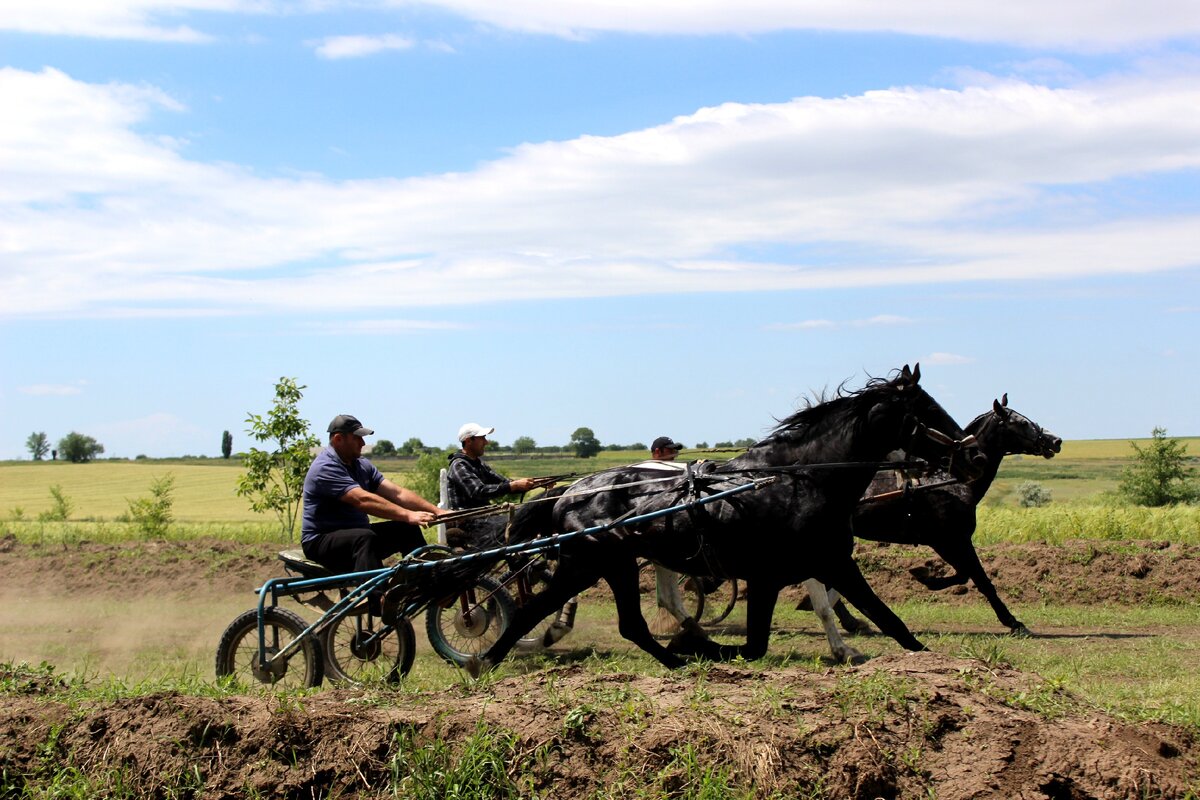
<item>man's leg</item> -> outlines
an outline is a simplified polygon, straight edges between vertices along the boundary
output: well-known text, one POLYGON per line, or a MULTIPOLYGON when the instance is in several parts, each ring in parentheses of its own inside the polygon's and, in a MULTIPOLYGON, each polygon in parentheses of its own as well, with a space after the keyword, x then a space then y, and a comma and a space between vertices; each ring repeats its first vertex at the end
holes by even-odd
POLYGON ((383 559, 398 553, 406 555, 425 545, 426 541, 420 527, 397 521, 382 521, 371 524, 370 528, 373 534, 371 545, 374 557, 382 564, 383 559))

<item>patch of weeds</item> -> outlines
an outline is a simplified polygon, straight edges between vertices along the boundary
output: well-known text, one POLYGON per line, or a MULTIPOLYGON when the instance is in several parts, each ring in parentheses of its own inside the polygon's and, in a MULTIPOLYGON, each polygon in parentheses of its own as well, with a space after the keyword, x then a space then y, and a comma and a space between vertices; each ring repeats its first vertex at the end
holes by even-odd
POLYGON ((844 721, 852 716, 864 715, 871 724, 884 723, 890 711, 902 711, 907 714, 910 706, 910 693, 913 688, 911 682, 904 678, 878 671, 865 677, 857 674, 850 674, 840 677, 833 691, 833 697, 844 721))
POLYGON ((576 738, 589 741, 591 737, 587 729, 590 724, 596 719, 596 709, 591 705, 586 703, 574 707, 568 711, 563 720, 563 730, 565 735, 570 738, 576 738))
POLYGON ((961 645, 959 657, 977 660, 983 663, 988 669, 1009 668, 1011 664, 1006 647, 999 637, 974 637, 964 640, 961 645))
POLYGON ((420 740, 413 728, 405 728, 396 734, 391 763, 391 789, 395 796, 423 800, 475 800, 483 797, 501 800, 530 796, 534 789, 533 780, 541 754, 538 750, 521 752, 519 738, 509 731, 495 730, 480 720, 475 730, 456 750, 442 737, 430 740, 420 740))
POLYGON ((33 695, 54 693, 70 688, 71 682, 65 677, 56 673, 55 666, 44 661, 34 668, 25 662, 14 664, 10 662, 0 663, 0 693, 33 695))
POLYGON ((725 800, 729 798, 741 798, 749 800, 756 797, 753 787, 739 787, 734 777, 734 767, 729 764, 715 763, 712 758, 700 754, 691 742, 671 750, 671 761, 659 771, 656 778, 661 795, 684 800, 725 800))

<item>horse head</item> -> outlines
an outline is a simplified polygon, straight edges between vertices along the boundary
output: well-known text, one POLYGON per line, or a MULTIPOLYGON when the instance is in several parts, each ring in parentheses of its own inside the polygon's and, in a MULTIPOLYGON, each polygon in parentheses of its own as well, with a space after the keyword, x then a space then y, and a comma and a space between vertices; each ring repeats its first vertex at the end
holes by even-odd
POLYGON ((998 428, 1005 454, 1016 454, 1039 455, 1048 459, 1061 451, 1062 439, 1016 411, 1008 408, 1008 400, 1006 392, 1000 400, 994 400, 991 417, 994 425, 998 428))
POLYGON ((987 460, 974 436, 964 431, 931 395, 920 386, 920 368, 918 363, 912 370, 907 364, 892 379, 877 381, 867 387, 878 392, 878 401, 868 414, 869 424, 882 431, 899 431, 895 447, 931 463, 962 480, 968 480, 980 475, 987 466, 987 460), (902 421, 899 427, 895 426, 898 418, 902 421))

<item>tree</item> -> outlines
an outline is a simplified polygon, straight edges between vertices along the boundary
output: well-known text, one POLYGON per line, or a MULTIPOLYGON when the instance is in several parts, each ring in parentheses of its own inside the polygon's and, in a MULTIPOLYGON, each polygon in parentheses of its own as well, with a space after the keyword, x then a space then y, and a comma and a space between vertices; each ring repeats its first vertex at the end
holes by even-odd
POLYGON ((396 453, 396 447, 392 441, 385 439, 381 439, 376 442, 371 451, 371 455, 382 457, 391 456, 396 453))
POLYGON ((227 430, 223 431, 221 449, 223 458, 227 459, 231 458, 233 441, 231 433, 227 430))
POLYGON ((58 442, 58 451, 65 458, 74 463, 86 463, 99 454, 104 453, 104 447, 92 437, 75 432, 71 432, 58 442))
POLYGON ((514 441, 512 445, 512 449, 514 453, 520 455, 534 451, 536 447, 536 442, 532 437, 526 436, 519 436, 514 441))
POLYGON ((400 452, 407 455, 418 455, 424 452, 426 448, 421 440, 415 437, 411 437, 404 442, 400 448, 400 452))
POLYGON ((170 473, 160 478, 153 479, 150 489, 151 496, 127 501, 129 520, 148 538, 161 537, 166 534, 173 520, 172 508, 173 504, 174 476, 170 473))
POLYGON ((1118 490, 1137 505, 1156 507, 1189 502, 1200 496, 1200 491, 1193 482, 1194 469, 1188 465, 1186 447, 1176 439, 1167 437, 1165 428, 1154 427, 1151 443, 1144 449, 1131 441, 1135 454, 1135 463, 1124 470, 1118 490))
POLYGON ((43 432, 30 433, 26 443, 26 447, 30 452, 33 460, 38 461, 42 460, 50 451, 50 447, 47 435, 43 432))
POLYGON ((251 509, 258 513, 274 512, 290 542, 294 539, 296 519, 302 505, 303 482, 312 458, 312 450, 320 445, 319 439, 309 432, 308 422, 300 417, 297 408, 304 386, 299 386, 294 379, 282 377, 275 386, 275 403, 266 416, 250 414, 246 420, 250 427, 246 430, 254 441, 273 444, 273 449, 266 451, 251 447, 244 460, 246 472, 239 480, 236 494, 249 498, 251 509))
POLYGON ((453 452, 453 447, 441 452, 434 450, 423 452, 416 461, 411 471, 406 474, 403 483, 404 487, 418 494, 430 502, 435 504, 439 502, 440 496, 440 470, 447 466, 449 453, 453 452))
POLYGON ((583 458, 587 458, 593 456, 601 451, 601 445, 591 429, 586 427, 579 427, 572 433, 569 444, 574 450, 576 457, 583 458))

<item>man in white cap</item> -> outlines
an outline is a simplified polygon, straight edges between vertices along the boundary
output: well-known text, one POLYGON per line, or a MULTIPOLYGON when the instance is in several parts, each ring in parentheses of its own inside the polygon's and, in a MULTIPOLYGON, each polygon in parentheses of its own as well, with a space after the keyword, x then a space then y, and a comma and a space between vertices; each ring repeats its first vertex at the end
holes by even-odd
POLYGON ((510 493, 523 493, 546 483, 534 478, 507 479, 494 470, 481 459, 488 443, 487 437, 495 431, 494 427, 485 427, 477 423, 471 422, 463 425, 457 434, 462 448, 449 456, 448 477, 448 505, 450 509, 457 510, 477 508, 487 505, 491 500, 510 493))
MULTIPOLYGON (((437 516, 446 513, 414 492, 391 482, 361 454, 365 444, 364 437, 375 433, 352 415, 338 415, 328 425, 329 445, 317 455, 306 474, 303 491, 304 505, 301 543, 306 556, 336 573, 359 572, 381 569, 385 558, 398 553, 409 553, 426 543, 421 528, 434 524, 437 516), (369 517, 375 517, 385 521, 371 523, 369 517)), ((378 614, 379 597, 370 597, 371 613, 378 614)))

